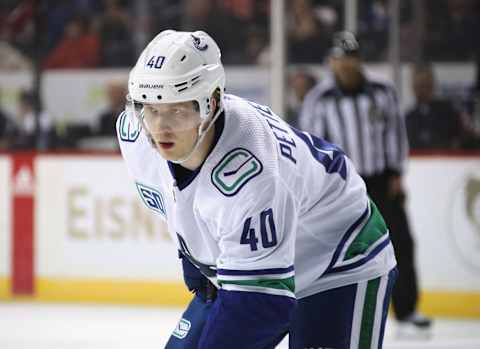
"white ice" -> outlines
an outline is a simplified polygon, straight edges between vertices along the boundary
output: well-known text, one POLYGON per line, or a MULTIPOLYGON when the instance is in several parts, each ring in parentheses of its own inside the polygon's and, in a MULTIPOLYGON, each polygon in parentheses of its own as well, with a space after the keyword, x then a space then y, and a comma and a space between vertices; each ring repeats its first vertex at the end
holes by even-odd
MULTIPOLYGON (((141 307, 125 306, 47 304, 16 302, 14 303, 0 303, 0 349, 120 349, 129 348, 150 349, 162 349, 182 312, 180 308, 141 307)), ((396 325, 394 321, 389 321, 386 332, 384 349, 480 349, 480 321, 436 319, 433 330, 433 337, 429 339, 405 339, 399 340, 396 336, 396 325)), ((285 340, 278 349, 289 348, 285 340)))

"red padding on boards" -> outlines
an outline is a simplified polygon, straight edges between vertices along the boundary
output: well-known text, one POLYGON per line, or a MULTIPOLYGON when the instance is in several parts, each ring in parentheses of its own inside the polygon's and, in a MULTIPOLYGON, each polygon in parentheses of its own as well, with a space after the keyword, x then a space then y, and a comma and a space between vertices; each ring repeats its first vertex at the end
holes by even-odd
POLYGON ((11 181, 12 187, 13 235, 12 244, 13 242, 12 264, 13 268, 12 273, 12 293, 15 295, 32 295, 34 291, 34 196, 35 180, 33 162, 34 164, 34 154, 16 154, 12 156, 13 164, 11 181))

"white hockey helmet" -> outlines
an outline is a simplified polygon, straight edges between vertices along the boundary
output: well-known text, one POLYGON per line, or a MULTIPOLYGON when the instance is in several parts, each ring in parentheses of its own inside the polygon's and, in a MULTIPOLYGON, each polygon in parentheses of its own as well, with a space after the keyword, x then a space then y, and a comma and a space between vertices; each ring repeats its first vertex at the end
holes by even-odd
POLYGON ((128 86, 129 96, 135 103, 144 104, 171 103, 194 101, 198 103, 201 120, 205 120, 210 114, 210 99, 214 91, 218 89, 220 93, 220 105, 222 100, 225 86, 225 74, 221 59, 220 49, 213 39, 206 33, 202 31, 188 32, 182 32, 171 30, 165 30, 160 33, 149 43, 140 56, 135 66, 130 72, 128 86))

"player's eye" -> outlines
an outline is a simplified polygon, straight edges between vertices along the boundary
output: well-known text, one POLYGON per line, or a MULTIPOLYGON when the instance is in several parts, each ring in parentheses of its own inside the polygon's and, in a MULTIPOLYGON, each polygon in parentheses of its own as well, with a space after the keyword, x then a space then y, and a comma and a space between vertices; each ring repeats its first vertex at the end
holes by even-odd
POLYGON ((150 106, 145 107, 147 108, 148 112, 154 115, 157 115, 158 114, 158 110, 150 106))

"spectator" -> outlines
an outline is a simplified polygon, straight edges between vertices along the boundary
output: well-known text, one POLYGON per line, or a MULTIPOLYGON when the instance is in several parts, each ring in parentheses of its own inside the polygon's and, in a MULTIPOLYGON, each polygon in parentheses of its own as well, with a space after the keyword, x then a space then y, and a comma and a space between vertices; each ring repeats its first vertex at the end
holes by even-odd
POLYGON ((171 28, 182 28, 181 24, 184 19, 184 7, 183 3, 176 0, 165 0, 161 1, 155 0, 148 0, 148 12, 143 17, 141 16, 139 20, 143 30, 149 33, 150 37, 152 38, 159 32, 171 28))
POLYGON ((441 1, 433 1, 427 2, 428 6, 426 12, 433 15, 427 17, 427 24, 425 48, 426 59, 430 60, 445 61, 451 61, 468 60, 473 59, 475 52, 479 45, 476 37, 479 30, 480 17, 478 11, 478 4, 471 0, 445 0, 441 1))
POLYGON ((15 130, 13 122, 12 122, 2 110, 0 110, 0 150, 4 149, 8 149, 10 147, 15 130))
POLYGON ((121 114, 125 107, 125 98, 127 94, 127 89, 126 82, 119 80, 114 80, 109 82, 106 89, 108 100, 108 109, 103 112, 98 118, 92 134, 98 136, 107 136, 116 137, 116 131, 115 127, 117 116, 121 114))
POLYGON ((458 112, 451 101, 434 96, 435 84, 435 79, 432 67, 428 65, 414 67, 412 77, 413 89, 416 100, 415 104, 412 109, 407 112, 406 122, 409 144, 412 149, 451 149, 459 147, 462 139, 462 131, 461 120, 458 112))
POLYGON ((268 62, 270 57, 262 58, 262 55, 268 55, 267 45, 268 39, 268 33, 259 26, 253 25, 247 30, 246 45, 245 49, 246 59, 246 64, 253 64, 262 63, 262 60, 268 62))
MULTIPOLYGON (((387 56, 389 40, 388 36, 391 16, 389 9, 389 1, 385 0, 364 0, 359 2, 359 13, 358 34, 362 44, 361 51, 363 59, 376 61, 381 60, 386 60, 387 56)), ((400 34, 402 39, 407 37, 407 40, 400 40, 402 47, 410 47, 416 42, 407 36, 412 34, 412 11, 411 0, 403 0, 399 2, 400 20, 400 34)), ((409 58, 411 51, 405 50, 401 50, 401 57, 409 58)))
POLYGON ((0 70, 28 70, 32 68, 32 63, 30 59, 25 56, 18 50, 7 42, 5 41, 0 41, 0 70))
POLYGON ((133 65, 135 51, 132 39, 132 32, 130 26, 131 19, 127 13, 119 4, 118 0, 105 0, 105 14, 101 19, 100 29, 101 47, 101 65, 107 67, 121 67, 133 65))
POLYGON ((229 14, 221 7, 216 5, 213 0, 184 0, 184 11, 185 15, 182 30, 190 31, 201 30, 210 33, 214 35, 219 46, 223 47, 222 54, 222 61, 227 64, 245 64, 248 60, 245 50, 247 33, 247 23, 229 14))
POLYGON ((288 78, 288 82, 290 93, 288 104, 287 117, 287 121, 291 126, 297 127, 298 121, 297 122, 298 115, 300 111, 301 106, 306 95, 316 83, 316 79, 313 74, 305 70, 297 70, 291 74, 288 78))
POLYGON ((63 69, 92 68, 97 66, 99 62, 99 58, 100 42, 97 33, 92 29, 88 20, 84 17, 75 17, 68 22, 65 28, 64 35, 53 51, 49 53, 44 62, 43 67, 46 69, 63 69))
POLYGON ((480 150, 480 92, 475 92, 477 93, 473 96, 472 105, 473 103, 472 111, 471 115, 466 114, 464 119, 467 119, 467 135, 462 143, 463 147, 469 149, 473 149, 480 150))
POLYGON ((291 5, 288 29, 288 56, 290 62, 301 63, 321 62, 325 56, 328 49, 328 44, 331 34, 327 27, 323 25, 321 21, 316 17, 315 12, 310 0, 295 0, 289 3, 291 5))
POLYGON ((269 22, 270 12, 270 0, 222 0, 218 2, 220 2, 225 12, 232 16, 233 16, 242 21, 250 26, 254 26, 258 28, 262 31, 267 31, 269 22))
POLYGON ((30 149, 38 147, 40 149, 45 149, 50 147, 54 140, 55 133, 52 127, 52 122, 48 114, 40 108, 38 108, 38 97, 32 92, 25 90, 21 92, 19 102, 18 113, 15 121, 16 125, 16 131, 14 140, 12 146, 15 149, 30 149), (35 114, 36 110, 40 110, 39 121, 40 131, 36 133, 36 128, 37 124, 35 114))
POLYGON ((34 52, 34 12, 35 0, 23 0, 18 2, 13 6, 8 9, 8 15, 4 17, 4 22, 0 23, 2 30, 2 39, 8 42, 11 46, 27 56, 32 56, 34 52))
POLYGON ((242 18, 248 21, 252 21, 255 15, 256 3, 260 2, 262 1, 248 0, 239 1, 231 0, 222 0, 222 4, 225 10, 229 13, 235 16, 235 17, 242 18))
POLYGON ((388 3, 383 0, 368 0, 366 1, 362 1, 360 7, 359 36, 362 41, 362 58, 369 60, 385 59, 385 52, 387 48, 388 40, 388 30, 390 19, 388 11, 388 3))
POLYGON ((476 66, 476 77, 473 86, 469 90, 468 96, 464 102, 464 108, 465 112, 461 114, 466 135, 463 138, 462 147, 469 149, 480 149, 480 52, 477 53, 476 66))
POLYGON ((45 8, 45 34, 44 32, 45 38, 44 48, 47 52, 53 49, 59 43, 63 36, 65 31, 65 28, 69 21, 74 15, 76 13, 78 13, 75 8, 70 1, 66 2, 61 0, 50 0, 48 3, 48 14, 45 8))
POLYGON ((106 150, 111 151, 118 150, 118 144, 116 138, 116 130, 115 125, 117 117, 121 114, 125 107, 125 98, 127 94, 127 82, 119 79, 109 81, 105 89, 108 101, 106 109, 99 114, 93 124, 80 123, 67 125, 62 135, 61 140, 62 146, 67 147, 73 147, 81 149, 96 150, 106 150))

